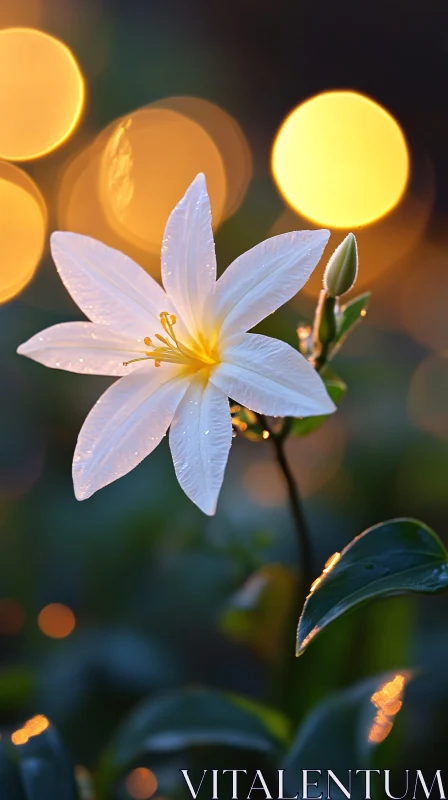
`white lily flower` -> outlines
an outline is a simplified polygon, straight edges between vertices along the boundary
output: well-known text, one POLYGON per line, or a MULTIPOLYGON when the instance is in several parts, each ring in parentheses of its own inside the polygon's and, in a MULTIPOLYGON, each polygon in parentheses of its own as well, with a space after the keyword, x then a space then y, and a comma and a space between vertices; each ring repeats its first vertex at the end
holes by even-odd
POLYGON ((52 233, 51 252, 62 281, 81 310, 91 321, 60 323, 41 332, 20 346, 17 351, 49 367, 80 373, 121 376, 98 400, 80 430, 73 463, 75 497, 81 500, 129 472, 154 450, 170 428, 169 441, 177 479, 188 496, 207 514, 214 514, 233 435, 228 398, 254 411, 267 415, 299 417, 330 413, 336 410, 319 375, 299 352, 282 341, 246 332, 296 294, 307 280, 321 256, 329 235, 328 231, 300 231, 279 235, 264 241, 236 259, 218 280, 209 200, 204 175, 198 175, 168 219, 162 247, 162 287, 127 256, 87 236, 65 232, 52 233))

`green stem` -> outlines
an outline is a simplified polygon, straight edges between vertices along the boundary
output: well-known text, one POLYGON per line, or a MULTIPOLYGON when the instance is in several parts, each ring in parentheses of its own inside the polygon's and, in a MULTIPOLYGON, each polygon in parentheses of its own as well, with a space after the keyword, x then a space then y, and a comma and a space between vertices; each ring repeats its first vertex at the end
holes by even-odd
POLYGON ((301 594, 304 601, 314 578, 313 560, 310 534, 301 499, 298 487, 287 459, 284 447, 285 436, 283 429, 278 435, 271 430, 267 421, 263 415, 258 415, 261 423, 265 429, 269 432, 277 463, 284 479, 287 489, 290 509, 297 535, 301 570, 301 594))

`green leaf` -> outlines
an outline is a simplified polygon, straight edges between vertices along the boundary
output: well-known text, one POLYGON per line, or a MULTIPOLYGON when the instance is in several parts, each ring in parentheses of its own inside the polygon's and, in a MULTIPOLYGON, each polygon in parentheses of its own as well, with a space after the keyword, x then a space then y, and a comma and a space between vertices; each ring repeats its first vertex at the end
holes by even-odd
POLYGON ((416 592, 433 593, 448 588, 448 554, 435 533, 421 522, 404 518, 381 523, 369 529, 355 539, 342 552, 338 560, 329 565, 315 583, 306 601, 299 621, 297 639, 297 655, 302 654, 310 642, 331 622, 351 609, 373 598, 398 593, 416 592))
MULTIPOLYGON (((405 686, 411 677, 409 672, 404 671, 384 674, 367 680, 331 696, 316 706, 305 719, 282 765, 285 770, 285 797, 292 796, 302 789, 302 770, 325 766, 325 770, 332 770, 344 785, 348 786, 348 769, 368 769, 377 744, 386 738, 392 728, 396 714, 400 709, 405 686)), ((318 796, 322 790, 327 797, 327 777, 324 771, 321 777, 310 771, 309 782, 319 780, 319 786, 312 794, 318 796)), ((365 797, 362 778, 352 775, 352 800, 365 797)), ((341 800, 344 796, 333 782, 331 788, 331 800, 341 800)), ((377 796, 374 788, 373 796, 377 796)))
POLYGON ((278 714, 275 715, 275 725, 269 712, 263 714, 257 704, 257 710, 244 698, 205 688, 190 688, 168 693, 145 701, 133 712, 119 729, 104 756, 99 771, 97 785, 100 797, 106 797, 109 785, 133 763, 149 753, 171 753, 193 747, 213 745, 238 748, 244 750, 262 752, 276 756, 283 748, 284 726, 278 726, 278 714))
POLYGON ((8 798, 8 800, 27 800, 22 783, 18 768, 18 760, 13 751, 13 746, 8 737, 4 733, 0 742, 0 797, 8 798))
POLYGON ((35 687, 36 679, 35 673, 32 669, 17 664, 13 666, 5 666, 0 669, 0 707, 3 711, 10 710, 15 710, 26 705, 29 701, 35 687))
POLYGON ((273 662, 277 660, 285 632, 285 627, 290 621, 290 616, 293 611, 297 580, 294 573, 282 564, 267 564, 252 574, 244 584, 229 600, 220 621, 221 628, 230 637, 249 646, 264 660, 273 662))
MULTIPOLYGON (((328 415, 320 415, 298 419, 293 419, 292 423, 291 432, 294 436, 305 436, 316 430, 328 419, 328 415)), ((346 394, 347 386, 342 380, 337 377, 326 378, 324 375, 324 381, 329 395, 335 404, 338 405, 346 394)))
POLYGON ((29 738, 20 744, 14 744, 8 733, 3 735, 0 756, 0 797, 8 797, 8 800, 46 800, 53 797, 63 800, 76 800, 77 794, 73 768, 66 751, 55 728, 50 724, 45 730, 32 729, 29 738))
POLYGON ((341 307, 338 321, 337 332, 331 351, 331 357, 338 351, 349 334, 365 315, 371 295, 370 291, 360 295, 341 307))

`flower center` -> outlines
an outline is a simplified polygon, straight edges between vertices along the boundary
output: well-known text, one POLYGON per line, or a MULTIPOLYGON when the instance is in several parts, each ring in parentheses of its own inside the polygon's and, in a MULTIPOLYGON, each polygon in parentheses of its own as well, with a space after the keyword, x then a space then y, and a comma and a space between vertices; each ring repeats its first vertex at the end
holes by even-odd
POLYGON ((160 321, 166 335, 157 334, 153 337, 159 341, 157 343, 149 337, 144 337, 144 344, 150 349, 141 357, 124 362, 124 366, 139 361, 150 359, 154 361, 155 367, 160 367, 162 362, 184 364, 194 371, 212 366, 218 362, 218 355, 215 348, 210 347, 209 343, 201 338, 201 342, 194 342, 187 345, 179 341, 174 329, 177 320, 175 315, 164 311, 160 313, 160 321))

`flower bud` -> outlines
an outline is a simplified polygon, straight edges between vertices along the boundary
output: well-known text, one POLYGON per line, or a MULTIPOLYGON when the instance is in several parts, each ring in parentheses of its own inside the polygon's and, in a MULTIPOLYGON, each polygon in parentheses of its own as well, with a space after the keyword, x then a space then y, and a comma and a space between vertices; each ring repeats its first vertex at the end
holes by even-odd
POLYGON ((356 280, 358 267, 358 253, 356 239, 352 233, 349 233, 343 241, 336 249, 332 255, 327 265, 324 276, 324 287, 328 295, 332 297, 338 297, 349 291, 353 286, 356 280))

